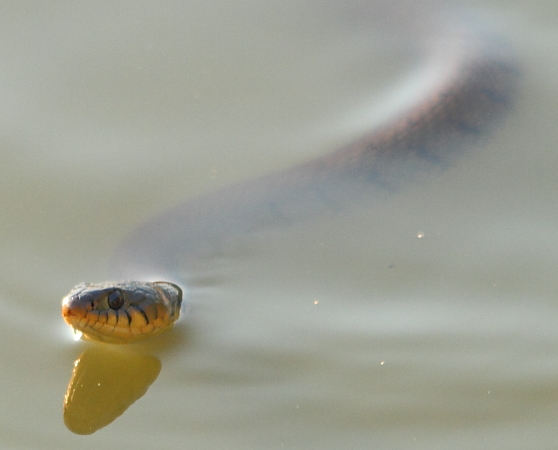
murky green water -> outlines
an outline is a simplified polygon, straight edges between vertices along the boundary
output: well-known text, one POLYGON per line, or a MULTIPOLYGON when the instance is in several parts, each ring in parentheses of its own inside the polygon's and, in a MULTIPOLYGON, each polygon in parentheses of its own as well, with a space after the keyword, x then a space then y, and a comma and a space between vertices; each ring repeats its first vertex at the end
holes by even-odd
POLYGON ((373 200, 373 206, 220 251, 191 268, 190 311, 173 333, 139 351, 158 357, 162 371, 146 393, 112 424, 88 436, 75 435, 63 423, 63 399, 77 358, 92 345, 74 342, 60 315, 59 301, 76 282, 111 279, 109 262, 118 243, 138 224, 184 198, 301 161, 338 147, 359 133, 364 110, 409 68, 411 58, 380 17, 365 17, 365 2, 296 3, 122 2, 115 4, 3 2, 0 13, 0 142, 4 163, 1 167, 0 352, 2 356, 0 442, 2 448, 97 448, 117 445, 138 448, 352 448, 497 449, 552 448, 557 439, 558 395, 556 244, 557 162, 556 144, 558 14, 554 2, 475 2, 517 49, 523 72, 517 105, 493 138, 452 167, 388 198, 373 200))

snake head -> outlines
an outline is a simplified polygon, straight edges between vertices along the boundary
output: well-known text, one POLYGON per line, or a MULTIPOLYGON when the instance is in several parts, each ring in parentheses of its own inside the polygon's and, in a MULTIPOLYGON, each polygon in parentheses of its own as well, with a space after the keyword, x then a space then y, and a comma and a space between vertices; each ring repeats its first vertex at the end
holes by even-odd
POLYGON ((182 299, 182 290, 175 284, 161 281, 153 282, 128 281, 117 283, 101 283, 95 284, 83 283, 75 286, 62 302, 62 315, 65 321, 77 332, 81 332, 83 336, 89 339, 112 343, 127 343, 146 338, 170 329, 179 316, 182 299))

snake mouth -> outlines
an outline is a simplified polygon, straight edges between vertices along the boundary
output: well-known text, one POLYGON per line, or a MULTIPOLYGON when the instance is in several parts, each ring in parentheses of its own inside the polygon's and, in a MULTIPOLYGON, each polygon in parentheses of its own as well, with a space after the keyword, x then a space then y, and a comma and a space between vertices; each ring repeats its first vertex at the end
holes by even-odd
POLYGON ((172 323, 167 325, 159 323, 157 328, 154 323, 146 323, 139 326, 134 326, 127 318, 122 326, 117 325, 119 324, 112 325, 100 320, 97 311, 88 311, 82 308, 76 307, 71 308, 64 305, 62 308, 62 315, 66 323, 73 329, 75 333, 81 333, 86 339, 114 343, 125 343, 147 338, 156 334, 163 332, 172 327, 172 323))
POLYGON ((71 300, 66 296, 62 304, 62 315, 66 323, 71 326, 75 328, 79 321, 87 316, 88 311, 76 304, 71 305, 71 300))

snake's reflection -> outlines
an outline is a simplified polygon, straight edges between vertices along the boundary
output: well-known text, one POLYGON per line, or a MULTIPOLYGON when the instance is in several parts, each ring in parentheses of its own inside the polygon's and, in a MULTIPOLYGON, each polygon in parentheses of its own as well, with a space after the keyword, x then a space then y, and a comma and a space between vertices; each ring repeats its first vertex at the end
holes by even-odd
POLYGON ((109 424, 125 412, 127 408, 144 395, 149 387, 157 378, 161 369, 161 361, 156 357, 149 354, 127 353, 104 347, 94 347, 83 352, 75 361, 71 378, 64 399, 64 422, 68 429, 77 434, 91 434, 109 424))

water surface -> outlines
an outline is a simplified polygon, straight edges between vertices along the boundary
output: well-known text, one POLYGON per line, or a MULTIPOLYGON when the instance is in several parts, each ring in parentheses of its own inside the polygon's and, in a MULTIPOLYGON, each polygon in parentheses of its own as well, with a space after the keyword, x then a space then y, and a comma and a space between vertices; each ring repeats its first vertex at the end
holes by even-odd
POLYGON ((382 100, 416 62, 397 30, 388 27, 380 14, 369 17, 359 11, 382 11, 362 2, 298 3, 121 2, 117 5, 79 5, 6 2, 2 5, 1 92, 4 107, 0 116, 2 146, 1 309, 2 398, 0 440, 3 448, 95 448, 120 444, 137 448, 338 448, 548 448, 555 444, 558 407, 556 342, 556 196, 557 24, 554 2, 475 2, 493 28, 513 42, 523 70, 517 105, 491 139, 444 172, 427 177, 395 195, 374 197, 362 209, 221 250, 192 267, 190 311, 172 334, 146 350, 161 359, 161 372, 146 394, 112 424, 86 437, 75 435, 63 424, 62 403, 75 361, 90 345, 74 342, 60 317, 59 300, 77 282, 111 279, 109 262, 118 244, 138 224, 185 198, 328 152, 358 136, 375 100, 382 100))

